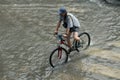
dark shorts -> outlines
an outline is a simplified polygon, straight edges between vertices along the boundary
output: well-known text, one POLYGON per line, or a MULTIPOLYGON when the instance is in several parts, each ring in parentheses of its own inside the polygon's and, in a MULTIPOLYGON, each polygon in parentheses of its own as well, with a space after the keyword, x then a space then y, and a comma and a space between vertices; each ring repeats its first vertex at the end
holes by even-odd
POLYGON ((71 28, 70 27, 70 32, 79 32, 79 27, 75 27, 75 26, 71 28))

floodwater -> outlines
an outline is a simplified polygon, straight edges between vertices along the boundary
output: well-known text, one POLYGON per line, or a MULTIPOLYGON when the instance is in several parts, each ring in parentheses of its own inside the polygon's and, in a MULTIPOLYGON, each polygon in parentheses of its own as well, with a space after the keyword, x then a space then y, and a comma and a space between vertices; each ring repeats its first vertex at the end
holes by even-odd
MULTIPOLYGON (((25 0, 27 1, 21 0, 20 1, 14 0, 3 0, 1 1, 0 2, 0 80, 120 80, 120 6, 118 5, 107 4, 101 0, 25 0), (53 34, 58 18, 57 10, 62 6, 65 6, 68 10, 70 12, 74 14, 79 20, 81 24, 81 27, 80 32, 84 32, 85 31, 89 33, 91 37, 92 42, 90 48, 85 51, 82 51, 78 53, 77 52, 73 52, 73 53, 69 55, 69 60, 67 64, 59 66, 59 67, 53 69, 49 64, 49 57, 52 50, 56 48, 56 42, 54 37, 53 34)), ((63 27, 62 29, 61 27, 60 31, 64 31, 63 27)))

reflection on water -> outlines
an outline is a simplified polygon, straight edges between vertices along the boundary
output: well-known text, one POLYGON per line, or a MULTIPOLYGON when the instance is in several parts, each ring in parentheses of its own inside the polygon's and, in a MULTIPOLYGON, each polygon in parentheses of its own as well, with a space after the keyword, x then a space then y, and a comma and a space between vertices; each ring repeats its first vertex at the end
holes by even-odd
MULTIPOLYGON (((8 0, 4 0, 6 1, 0 1, 0 57, 0 80, 58 80, 111 80, 115 80, 120 79, 119 74, 120 76, 120 56, 119 52, 120 44, 119 40, 120 40, 119 34, 120 36, 120 10, 119 12, 120 8, 119 6, 110 6, 104 3, 102 3, 102 0, 87 0, 89 1, 81 0, 60 0, 62 1, 56 0, 53 1, 49 0, 29 0, 24 1, 22 0, 18 1, 14 0, 10 1, 8 0), (55 39, 53 35, 52 34, 56 25, 58 18, 57 11, 59 7, 63 6, 63 5, 67 8, 69 12, 71 12, 77 16, 81 23, 81 27, 80 32, 86 31, 87 32, 91 35, 92 43, 91 47, 86 51, 81 51, 80 54, 76 52, 73 52, 69 57, 69 61, 67 64, 59 66, 58 68, 52 69, 49 64, 49 56, 51 51, 56 48, 55 39)), ((63 31, 63 28, 61 28, 60 31, 63 31)))

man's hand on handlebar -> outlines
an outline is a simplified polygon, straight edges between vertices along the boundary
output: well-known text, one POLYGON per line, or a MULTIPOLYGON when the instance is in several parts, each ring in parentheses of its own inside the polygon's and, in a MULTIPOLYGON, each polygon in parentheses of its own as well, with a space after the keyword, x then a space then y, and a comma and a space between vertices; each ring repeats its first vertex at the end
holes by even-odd
POLYGON ((57 35, 58 33, 58 31, 56 31, 55 30, 54 35, 57 35))

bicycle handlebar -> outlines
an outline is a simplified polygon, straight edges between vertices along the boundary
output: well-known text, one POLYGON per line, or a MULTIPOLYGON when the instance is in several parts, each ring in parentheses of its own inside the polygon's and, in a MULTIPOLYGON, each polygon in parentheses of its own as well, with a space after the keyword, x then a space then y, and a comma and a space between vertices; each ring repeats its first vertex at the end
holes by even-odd
POLYGON ((60 34, 56 33, 58 34, 54 34, 55 37, 60 40, 64 40, 63 36, 64 35, 60 34))

